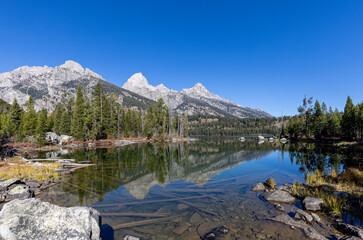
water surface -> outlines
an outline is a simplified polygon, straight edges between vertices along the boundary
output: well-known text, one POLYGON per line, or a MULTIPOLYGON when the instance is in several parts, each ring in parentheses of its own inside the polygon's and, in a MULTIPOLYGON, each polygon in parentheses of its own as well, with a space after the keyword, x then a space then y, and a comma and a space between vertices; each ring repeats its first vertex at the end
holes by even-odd
POLYGON ((203 138, 197 141, 189 143, 161 144, 135 144, 117 148, 89 149, 74 150, 70 152, 64 151, 62 157, 73 158, 77 161, 92 161, 96 166, 78 170, 71 175, 65 178, 64 182, 53 187, 43 193, 39 198, 64 206, 75 206, 79 205, 92 206, 105 215, 102 219, 105 239, 121 239, 127 234, 149 239, 197 239, 214 227, 224 226, 231 230, 226 239, 303 239, 304 236, 300 230, 294 230, 282 224, 272 222, 266 219, 279 214, 272 205, 261 198, 260 193, 251 192, 251 187, 254 183, 265 180, 269 177, 275 177, 277 185, 304 181, 304 172, 316 169, 326 171, 333 168, 340 172, 344 161, 340 153, 318 150, 309 151, 310 146, 288 145, 267 142, 259 143, 254 139, 248 139, 243 143, 237 138, 203 138), (129 227, 125 223, 139 222, 148 224, 129 227))

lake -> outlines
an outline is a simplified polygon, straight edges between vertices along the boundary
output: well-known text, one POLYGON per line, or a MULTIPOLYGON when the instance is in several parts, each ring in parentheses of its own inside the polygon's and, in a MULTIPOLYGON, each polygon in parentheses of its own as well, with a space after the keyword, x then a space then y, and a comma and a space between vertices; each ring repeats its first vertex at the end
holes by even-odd
POLYGON ((43 192, 38 198, 63 206, 90 206, 98 210, 102 215, 104 239, 122 239, 126 234, 147 239, 198 239, 214 227, 224 226, 230 231, 225 239, 301 239, 306 238, 300 230, 267 220, 268 218, 279 214, 273 205, 263 200, 261 194, 251 191, 252 185, 257 182, 263 182, 270 177, 274 177, 278 186, 285 183, 304 182, 304 172, 317 169, 328 171, 332 168, 341 171, 348 156, 342 153, 320 147, 314 144, 283 144, 266 142, 260 143, 251 138, 243 142, 236 138, 204 138, 187 143, 163 144, 159 143, 149 144, 135 144, 117 148, 82 149, 69 151, 61 151, 61 158, 73 158, 78 161, 92 161, 96 166, 78 170, 71 175, 65 176, 63 182, 43 192))

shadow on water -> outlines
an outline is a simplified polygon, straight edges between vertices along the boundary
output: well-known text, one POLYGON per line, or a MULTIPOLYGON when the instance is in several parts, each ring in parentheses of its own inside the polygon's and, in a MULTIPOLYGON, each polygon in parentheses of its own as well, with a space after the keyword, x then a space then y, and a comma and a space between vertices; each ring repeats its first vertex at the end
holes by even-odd
POLYGON ((259 194, 251 191, 251 186, 256 182, 265 180, 269 177, 274 177, 278 184, 291 183, 304 180, 303 173, 317 169, 326 171, 330 168, 341 170, 348 156, 341 152, 335 152, 318 146, 295 144, 284 145, 267 142, 259 145, 253 138, 241 143, 238 138, 205 138, 191 143, 163 144, 136 144, 118 148, 98 149, 82 149, 63 153, 62 158, 73 158, 77 161, 92 161, 96 166, 78 170, 65 178, 64 182, 44 192, 39 198, 65 206, 85 205, 95 207, 103 216, 105 239, 120 239, 127 234, 148 239, 169 239, 189 239, 198 238, 210 227, 223 225, 231 229, 231 239, 248 238, 299 239, 303 238, 302 233, 279 224, 264 220, 277 214, 273 206, 258 198, 259 194))

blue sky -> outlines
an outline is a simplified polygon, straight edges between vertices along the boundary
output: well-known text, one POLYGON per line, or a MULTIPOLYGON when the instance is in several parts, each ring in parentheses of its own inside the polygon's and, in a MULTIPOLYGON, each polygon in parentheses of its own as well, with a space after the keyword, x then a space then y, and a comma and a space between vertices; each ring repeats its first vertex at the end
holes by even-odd
POLYGON ((257 107, 279 116, 283 113, 288 115, 295 114, 305 93, 342 110, 349 94, 355 103, 363 101, 363 1, 318 1, 314 0, 280 1, 262 0, 238 1, 192 0, 138 1, 23 1, 3 0, 0 4, 0 72, 5 72, 24 65, 40 65, 57 66, 69 59, 76 61, 101 75, 107 80, 120 86, 134 73, 142 72, 153 85, 164 83, 167 87, 178 90, 191 87, 197 82, 201 82, 212 92, 246 106, 257 107))

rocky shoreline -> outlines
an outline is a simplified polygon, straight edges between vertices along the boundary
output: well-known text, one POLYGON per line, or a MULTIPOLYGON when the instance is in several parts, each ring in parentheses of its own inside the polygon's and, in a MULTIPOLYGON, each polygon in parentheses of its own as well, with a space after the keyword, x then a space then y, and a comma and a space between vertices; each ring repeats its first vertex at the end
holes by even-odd
MULTIPOLYGON (((252 190, 256 192, 260 192, 263 199, 271 203, 281 214, 268 219, 269 220, 282 223, 287 225, 294 229, 295 228, 299 228, 304 232, 306 236, 312 239, 327 240, 327 238, 321 234, 314 228, 315 224, 328 228, 332 227, 330 223, 327 221, 324 212, 330 211, 321 198, 310 196, 301 197, 301 196, 294 194, 292 185, 285 184, 276 188, 274 178, 269 178, 266 182, 262 183, 262 182, 257 183, 252 186, 252 190)), ((334 218, 333 222, 333 226, 337 230, 341 232, 342 234, 332 232, 334 239, 345 240, 356 240, 363 239, 363 229, 357 226, 345 223, 339 218, 334 218)), ((330 230, 334 231, 333 228, 330 230)))

